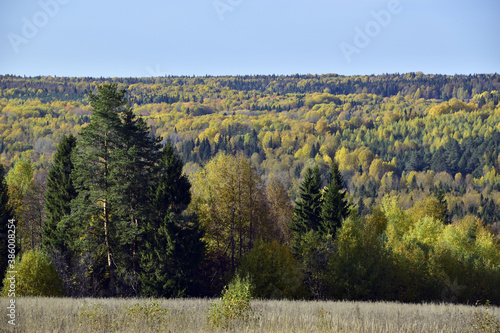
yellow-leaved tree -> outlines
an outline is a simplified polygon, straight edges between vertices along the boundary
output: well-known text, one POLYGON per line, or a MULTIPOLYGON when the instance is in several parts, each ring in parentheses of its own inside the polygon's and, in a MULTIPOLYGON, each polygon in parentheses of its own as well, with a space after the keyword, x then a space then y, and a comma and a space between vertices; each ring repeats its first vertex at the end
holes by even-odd
POLYGON ((236 156, 219 154, 193 176, 192 183, 192 198, 191 207, 199 217, 201 224, 205 231, 204 239, 207 245, 207 257, 212 259, 218 266, 213 273, 223 284, 234 272, 244 254, 252 248, 256 240, 260 238, 266 240, 277 239, 277 228, 270 223, 268 208, 264 185, 261 179, 249 162, 241 153, 236 156))
POLYGON ((13 268, 9 268, 9 271, 15 271, 16 275, 6 274, 3 283, 2 296, 6 297, 14 290, 15 296, 44 296, 59 297, 64 295, 64 291, 62 287, 62 281, 58 275, 48 255, 41 250, 37 249, 26 251, 19 262, 19 256, 13 268))

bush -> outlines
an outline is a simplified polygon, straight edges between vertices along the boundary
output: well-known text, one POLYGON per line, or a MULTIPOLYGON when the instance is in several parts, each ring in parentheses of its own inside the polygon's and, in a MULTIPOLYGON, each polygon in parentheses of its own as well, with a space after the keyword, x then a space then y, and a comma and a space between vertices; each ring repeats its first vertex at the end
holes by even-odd
POLYGON ((238 274, 231 282, 229 285, 224 288, 221 299, 213 302, 210 307, 208 316, 210 325, 216 327, 228 328, 235 320, 241 320, 245 321, 248 320, 251 309, 250 302, 252 298, 251 293, 251 285, 248 278, 241 278, 238 274))
MULTIPOLYGON (((62 281, 58 275, 53 264, 46 253, 40 250, 28 250, 22 257, 20 261, 16 257, 16 263, 13 269, 8 269, 11 271, 18 271, 15 275, 15 296, 50 296, 54 297, 63 296, 64 292, 62 286, 62 281)), ((1 293, 4 297, 8 295, 12 279, 7 281, 11 274, 6 274, 3 282, 4 286, 1 293)))

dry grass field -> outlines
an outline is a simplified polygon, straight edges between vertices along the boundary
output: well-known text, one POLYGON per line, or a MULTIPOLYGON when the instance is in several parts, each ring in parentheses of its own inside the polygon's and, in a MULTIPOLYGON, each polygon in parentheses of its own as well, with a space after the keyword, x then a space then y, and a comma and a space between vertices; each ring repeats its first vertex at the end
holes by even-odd
POLYGON ((7 332, 181 332, 499 332, 500 308, 442 304, 413 304, 353 302, 260 301, 256 300, 251 303, 251 312, 246 319, 233 322, 225 328, 210 327, 208 316, 211 300, 203 299, 163 300, 133 299, 79 299, 57 298, 17 298, 16 329, 7 324, 6 309, 9 300, 3 297, 0 301, 0 308, 6 313, 1 316, 0 332, 7 332))

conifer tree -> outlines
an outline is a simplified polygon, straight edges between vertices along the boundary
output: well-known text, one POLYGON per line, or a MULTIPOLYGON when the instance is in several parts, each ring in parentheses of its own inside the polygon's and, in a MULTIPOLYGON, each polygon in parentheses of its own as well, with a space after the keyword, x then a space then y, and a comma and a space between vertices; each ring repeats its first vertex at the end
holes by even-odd
POLYGON ((5 175, 4 168, 2 164, 0 164, 0 281, 3 281, 3 277, 7 267, 8 261, 8 221, 13 218, 13 212, 9 204, 8 188, 5 179, 5 175))
POLYGON ((303 254, 303 239, 305 235, 312 232, 316 234, 320 230, 321 224, 321 208, 322 204, 320 188, 321 188, 321 181, 318 167, 317 166, 312 169, 308 168, 304 179, 300 187, 301 193, 298 201, 295 203, 293 220, 290 225, 290 229, 293 233, 292 251, 294 255, 300 258, 303 254))
POLYGON ((116 180, 112 190, 116 194, 119 204, 115 205, 116 225, 118 244, 114 258, 119 262, 120 274, 125 277, 129 284, 137 286, 139 270, 139 252, 141 244, 141 226, 144 221, 149 219, 151 214, 150 188, 154 186, 155 177, 160 148, 159 139, 152 138, 146 124, 142 119, 135 116, 128 104, 120 112, 121 125, 119 129, 120 139, 119 144, 113 153, 114 167, 110 171, 110 178, 116 180))
POLYGON ((344 183, 337 164, 334 161, 330 171, 330 177, 328 186, 325 190, 321 213, 321 232, 325 234, 329 234, 335 237, 337 231, 341 226, 342 220, 348 216, 349 212, 349 205, 347 196, 347 192, 344 191, 344 183))
POLYGON ((191 200, 190 190, 191 186, 186 176, 182 174, 183 162, 175 152, 169 141, 163 150, 160 165, 159 176, 152 190, 154 216, 143 225, 144 235, 144 242, 141 252, 141 266, 142 270, 140 278, 141 286, 141 294, 145 296, 166 297, 196 296, 198 269, 203 257, 204 246, 201 240, 202 236, 196 217, 181 215, 191 200))
POLYGON ((321 181, 318 167, 317 166, 312 169, 308 168, 304 179, 300 187, 301 192, 299 200, 296 203, 294 210, 294 218, 290 226, 290 229, 299 235, 311 230, 318 231, 320 227, 321 217, 321 208, 322 204, 320 191, 321 185, 321 181))
MULTIPOLYGON (((118 199, 112 189, 116 184, 110 176, 110 172, 114 166, 113 153, 119 145, 120 134, 119 130, 120 124, 119 111, 125 106, 124 91, 116 92, 116 85, 104 85, 98 87, 99 95, 89 94, 90 101, 93 108, 93 113, 90 124, 82 129, 75 156, 75 183, 78 193, 77 197, 73 202, 72 224, 84 234, 77 247, 96 255, 95 259, 96 263, 101 252, 106 255, 107 278, 100 278, 108 281, 102 284, 108 284, 107 289, 112 290, 115 280, 115 264, 113 260, 113 247, 116 224, 116 215, 112 214, 111 210, 118 199)), ((97 270, 89 267, 90 270, 97 270)))
POLYGON ((70 202, 75 198, 77 194, 72 181, 71 176, 74 166, 71 157, 76 145, 76 138, 72 135, 64 136, 60 143, 54 156, 53 163, 48 173, 47 186, 45 196, 46 220, 42 229, 42 245, 46 247, 50 247, 62 253, 68 251, 67 242, 70 240, 67 234, 67 226, 61 223, 64 216, 70 214, 70 202))
POLYGON ((78 141, 75 159, 74 183, 78 192, 77 198, 73 201, 70 222, 75 227, 73 231, 83 235, 75 245, 75 249, 94 255, 91 266, 87 269, 99 275, 92 278, 99 280, 101 285, 98 289, 104 288, 112 294, 118 292, 122 294, 133 293, 138 277, 138 252, 141 228, 141 221, 148 218, 149 210, 149 189, 152 183, 159 146, 157 141, 151 137, 144 122, 136 118, 127 103, 124 90, 118 91, 116 84, 98 86, 98 95, 90 94, 90 101, 93 108, 91 123, 82 130, 81 137, 78 141), (96 267, 104 263, 106 267, 106 275, 98 274, 102 267, 96 267))

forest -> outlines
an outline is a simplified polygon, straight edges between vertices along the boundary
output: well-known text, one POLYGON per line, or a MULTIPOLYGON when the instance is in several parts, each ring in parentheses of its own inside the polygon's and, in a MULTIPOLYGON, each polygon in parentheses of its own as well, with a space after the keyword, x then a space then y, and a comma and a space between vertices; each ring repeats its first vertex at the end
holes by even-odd
MULTIPOLYGON (((121 78, 77 78, 0 76, 0 233, 6 238, 8 219, 16 218, 19 283, 17 292, 24 295, 193 297, 217 296, 234 277, 248 276, 255 298, 379 300, 410 302, 439 301, 474 303, 479 300, 500 304, 496 282, 500 277, 500 75, 447 76, 412 73, 363 76, 313 75, 273 76, 121 78), (24 277, 47 282, 34 291, 24 277)), ((7 245, 0 247, 0 271, 6 271, 7 245)))

